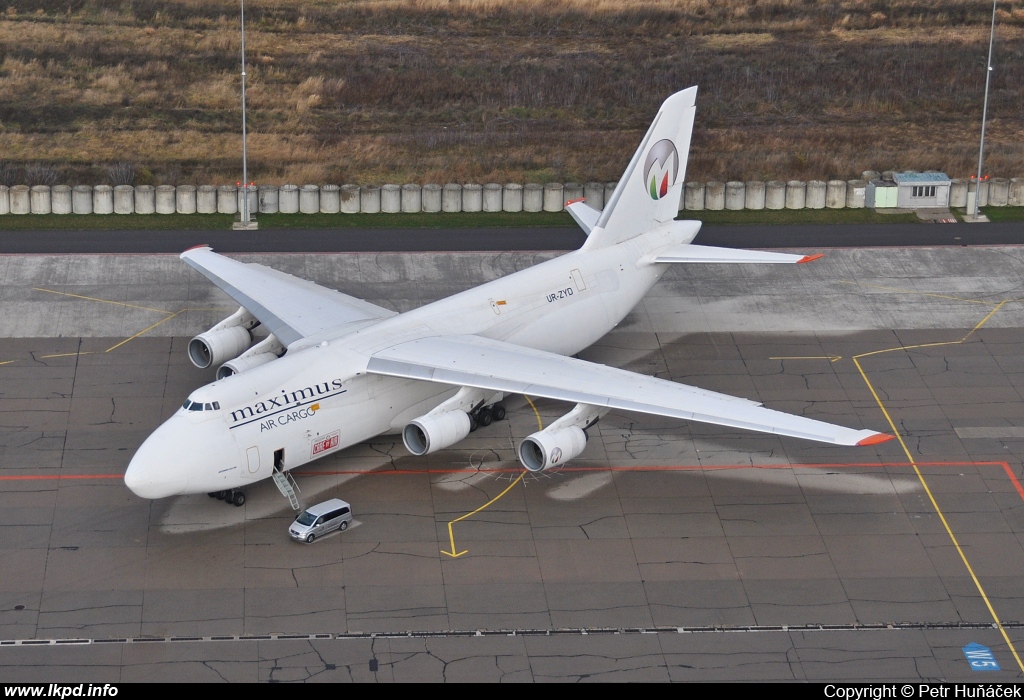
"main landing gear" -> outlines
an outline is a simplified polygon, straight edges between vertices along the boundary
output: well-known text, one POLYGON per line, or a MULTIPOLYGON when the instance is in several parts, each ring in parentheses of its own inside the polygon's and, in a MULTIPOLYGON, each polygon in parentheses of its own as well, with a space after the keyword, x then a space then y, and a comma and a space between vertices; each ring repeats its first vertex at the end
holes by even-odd
POLYGON ((245 503, 246 498, 243 492, 235 489, 227 490, 207 493, 209 497, 224 501, 237 507, 241 506, 245 503))
POLYGON ((506 410, 502 403, 496 403, 490 406, 485 406, 469 414, 470 422, 470 432, 474 431, 479 427, 485 427, 496 421, 502 421, 506 416, 506 410))

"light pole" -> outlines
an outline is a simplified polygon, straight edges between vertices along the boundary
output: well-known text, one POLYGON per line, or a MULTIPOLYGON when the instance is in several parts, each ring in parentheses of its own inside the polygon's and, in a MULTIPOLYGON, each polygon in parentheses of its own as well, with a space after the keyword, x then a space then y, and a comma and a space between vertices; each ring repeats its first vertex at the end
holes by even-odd
POLYGON ((242 192, 242 203, 240 220, 233 228, 244 230, 252 230, 257 228, 258 222, 250 220, 249 199, 248 195, 249 183, 247 169, 247 132, 246 109, 246 78, 245 43, 244 0, 240 0, 241 4, 241 95, 242 117, 242 145, 243 149, 242 158, 243 171, 242 192))
POLYGON ((982 172, 984 148, 985 129, 987 114, 987 106, 990 80, 992 69, 992 58, 994 42, 994 31, 996 18, 997 0, 993 0, 993 4, 990 35, 990 41, 987 65, 980 141, 978 165, 976 177, 976 185, 974 203, 974 207, 972 217, 977 219, 979 214, 980 193, 980 189, 982 178, 982 172))

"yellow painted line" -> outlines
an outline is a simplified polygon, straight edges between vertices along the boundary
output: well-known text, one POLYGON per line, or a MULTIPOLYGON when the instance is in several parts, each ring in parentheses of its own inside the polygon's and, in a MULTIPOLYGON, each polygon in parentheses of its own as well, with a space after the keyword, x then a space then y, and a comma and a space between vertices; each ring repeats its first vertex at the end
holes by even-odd
POLYGON ((77 356, 91 354, 95 354, 91 351, 84 352, 65 353, 46 355, 40 356, 40 359, 46 359, 62 357, 77 356))
POLYGON ((50 289, 33 287, 34 290, 64 296, 86 300, 116 305, 164 314, 169 314, 174 313, 169 311, 136 305, 123 302, 116 301, 69 293, 50 289))
POLYGON ((543 428, 542 420, 539 412, 533 401, 531 400, 529 396, 524 395, 524 397, 534 411, 537 420, 538 426, 538 430, 542 430, 543 428))
POLYGON ((482 511, 500 499, 517 484, 524 478, 526 472, 522 472, 513 482, 496 497, 477 509, 448 523, 448 530, 450 538, 451 552, 441 550, 441 553, 456 558, 466 554, 468 550, 457 552, 453 532, 453 525, 482 511))
POLYGON ((769 357, 770 360, 813 360, 826 359, 833 363, 844 358, 841 356, 830 356, 791 356, 769 357))
POLYGON ((986 300, 971 299, 935 293, 921 292, 916 290, 899 288, 867 283, 842 280, 839 283, 893 292, 910 295, 916 295, 977 304, 990 304, 994 302, 986 300))
POLYGON ((10 360, 8 361, 0 361, 0 365, 4 365, 13 363, 19 361, 17 360, 10 360))
POLYGON ((912 466, 930 501, 986 606, 994 622, 1018 664, 1019 668, 1024 672, 1024 664, 1008 635, 981 583, 937 502, 923 474, 896 425, 860 363, 861 358, 886 352, 944 345, 961 344, 990 319, 1006 302, 1000 304, 960 340, 943 343, 933 343, 894 348, 857 355, 852 358, 857 368, 902 448, 909 462, 912 466))
MULTIPOLYGON (((441 553, 456 558, 468 553, 469 550, 457 551, 453 531, 453 525, 474 515, 485 509, 500 499, 518 483, 523 480, 525 474, 525 470, 504 490, 500 494, 484 505, 469 513, 449 522, 448 525, 448 530, 450 541, 451 551, 441 550, 441 553)), ((537 419, 539 431, 543 429, 543 425, 541 415, 533 402, 529 396, 524 395, 524 397, 530 405, 534 412, 537 419)))
POLYGON ((189 309, 183 309, 177 312, 166 312, 172 314, 157 322, 128 338, 118 343, 104 351, 106 354, 143 335, 151 330, 183 313, 189 309))

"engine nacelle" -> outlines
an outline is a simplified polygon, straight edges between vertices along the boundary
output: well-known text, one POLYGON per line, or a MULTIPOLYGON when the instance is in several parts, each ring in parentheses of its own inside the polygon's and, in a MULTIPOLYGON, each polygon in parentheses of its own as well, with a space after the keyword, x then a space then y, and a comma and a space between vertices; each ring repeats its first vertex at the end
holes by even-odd
POLYGON ((403 441, 406 447, 413 455, 420 456, 445 448, 463 439, 469 434, 471 426, 470 417, 466 412, 459 410, 453 410, 440 413, 425 415, 415 419, 405 426, 402 433, 403 441))
POLYGON ((191 361, 198 368, 203 369, 236 357, 246 350, 252 342, 252 335, 249 330, 241 326, 233 326, 219 330, 211 330, 197 336, 190 341, 188 348, 188 353, 191 361))
POLYGON ((270 362, 278 358, 277 354, 266 352, 268 353, 248 354, 244 355, 224 363, 218 368, 216 376, 218 380, 246 371, 270 362))
POLYGON ((518 451, 519 461, 530 472, 540 472, 551 467, 565 463, 582 453, 586 446, 587 436, 583 429, 577 426, 560 427, 552 426, 544 430, 530 435, 520 443, 518 451))
POLYGON ((251 330, 260 324, 259 320, 244 308, 240 307, 235 313, 191 340, 188 347, 188 353, 191 361, 196 367, 203 369, 236 357, 248 348, 253 338, 251 330))
POLYGON ((260 342, 250 348, 237 357, 223 364, 217 369, 217 380, 223 379, 234 374, 240 373, 268 363, 281 356, 286 352, 284 347, 272 333, 260 342))

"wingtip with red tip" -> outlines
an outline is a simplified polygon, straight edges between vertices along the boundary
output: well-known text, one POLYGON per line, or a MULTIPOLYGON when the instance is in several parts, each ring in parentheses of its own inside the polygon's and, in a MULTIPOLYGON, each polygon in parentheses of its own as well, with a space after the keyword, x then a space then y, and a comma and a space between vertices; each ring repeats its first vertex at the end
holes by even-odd
POLYGON ((812 262, 819 259, 823 258, 825 254, 817 254, 813 255, 804 256, 804 257, 797 261, 797 264, 802 264, 812 262))
POLYGON ((858 446, 868 446, 883 443, 895 439, 894 435, 883 433, 877 433, 873 435, 863 439, 855 444, 858 446))

